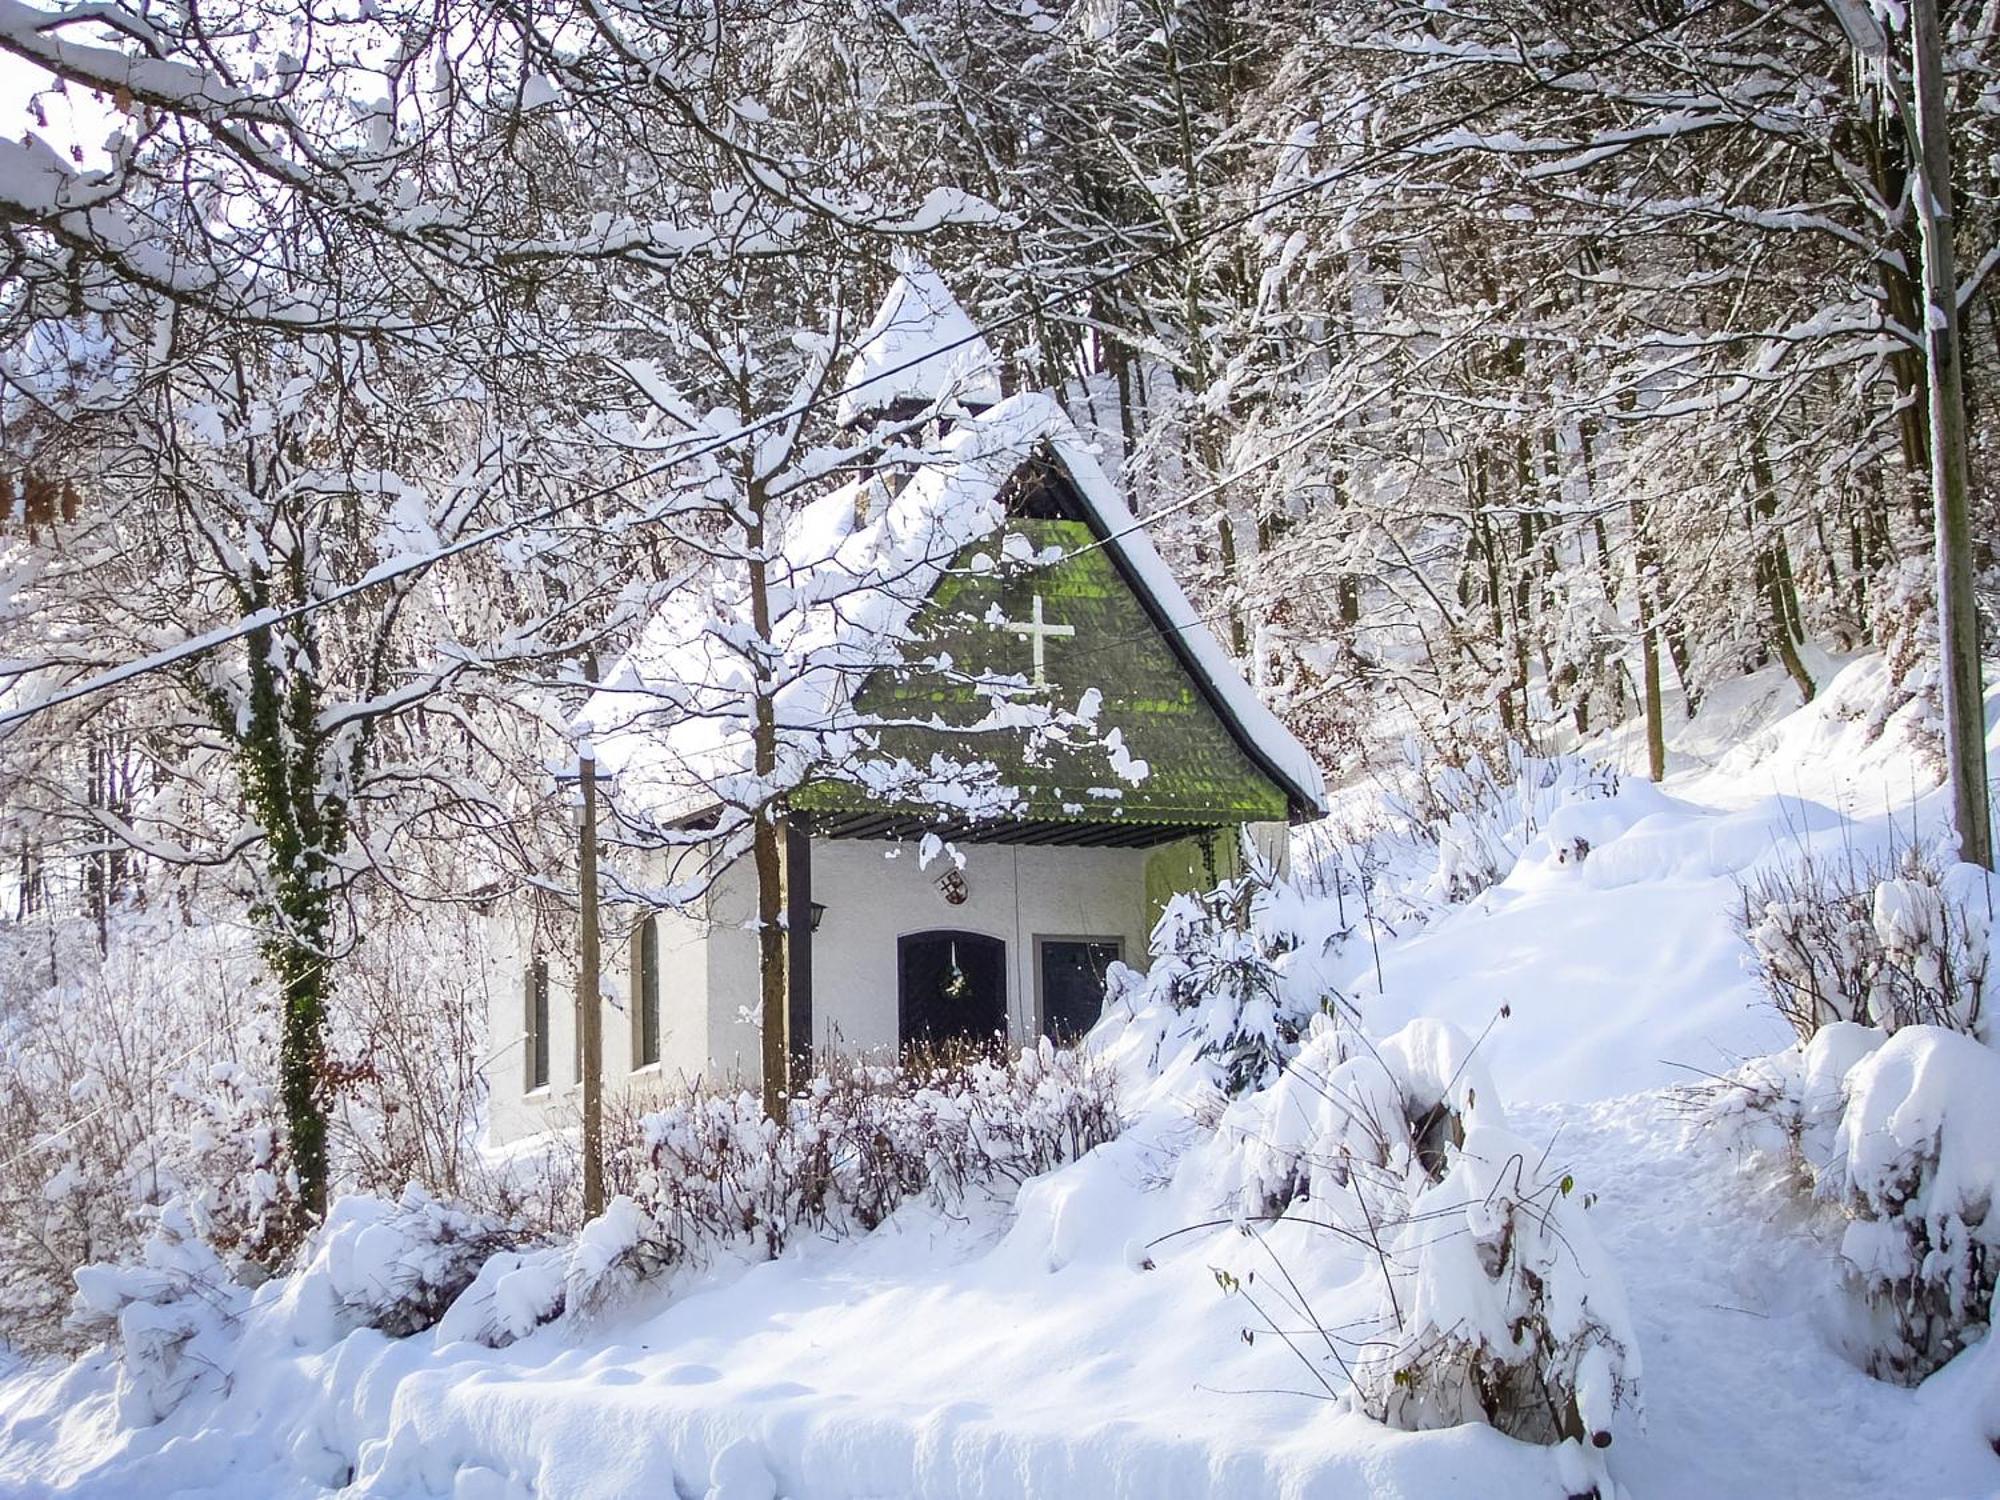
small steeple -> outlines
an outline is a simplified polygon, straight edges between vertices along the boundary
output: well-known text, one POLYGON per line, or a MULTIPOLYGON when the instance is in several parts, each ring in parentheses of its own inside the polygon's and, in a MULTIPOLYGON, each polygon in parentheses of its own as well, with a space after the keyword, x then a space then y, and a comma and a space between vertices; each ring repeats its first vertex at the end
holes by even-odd
POLYGON ((969 410, 980 410, 1001 400, 1000 364, 990 345, 935 272, 921 260, 909 255, 900 261, 898 275, 850 366, 838 410, 838 421, 847 426, 868 415, 907 416, 944 397, 969 410))

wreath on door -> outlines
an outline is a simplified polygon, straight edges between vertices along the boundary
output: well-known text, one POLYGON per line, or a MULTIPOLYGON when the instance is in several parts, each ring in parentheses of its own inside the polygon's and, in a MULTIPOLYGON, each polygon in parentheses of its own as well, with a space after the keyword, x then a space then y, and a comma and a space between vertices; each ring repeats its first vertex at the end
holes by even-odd
POLYGON ((955 939, 949 948, 949 967, 939 991, 943 999, 954 1002, 963 1001, 970 988, 970 982, 957 960, 955 939))

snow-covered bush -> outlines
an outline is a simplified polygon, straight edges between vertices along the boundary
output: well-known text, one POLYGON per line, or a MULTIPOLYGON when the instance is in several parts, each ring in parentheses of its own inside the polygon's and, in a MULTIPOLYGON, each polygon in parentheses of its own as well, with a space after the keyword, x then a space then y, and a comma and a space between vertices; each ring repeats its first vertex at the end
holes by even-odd
POLYGON ((1756 971, 1773 1004, 1805 1042, 1830 1022, 1855 1022, 1891 1030, 1921 1023, 1983 1036, 1992 921, 1992 896, 1984 873, 1968 865, 1946 865, 1915 847, 1888 861, 1851 854, 1837 864, 1807 855, 1795 864, 1773 865, 1744 882, 1736 926, 1751 948, 1756 971))
POLYGON ((1984 1000, 1988 982, 1993 918, 1991 877, 1976 867, 1959 863, 1943 870, 1919 859, 1906 858, 1902 873, 1875 885, 1870 921, 1882 954, 1871 1004, 1872 1020, 1890 1030, 1911 1024, 1938 1025, 1970 1035, 1989 1036, 1984 1000))
POLYGON ((1467 902, 1507 877, 1525 849, 1545 827, 1556 809, 1569 803, 1614 797, 1621 784, 1615 769, 1572 755, 1539 758, 1510 742, 1492 756, 1472 754, 1456 762, 1425 755, 1413 745, 1406 746, 1404 771, 1386 801, 1413 836, 1431 842, 1436 854, 1422 893, 1430 899, 1451 904, 1467 902))
MULTIPOLYGON (((159 1209, 174 1198, 188 1203, 198 1230, 232 1272, 271 1273, 289 1257, 295 1189, 279 1127, 277 1006, 251 929, 230 899, 209 891, 163 892, 150 908, 113 911, 105 924, 47 913, 0 925, 0 1154, 11 1166, 0 1178, 0 1334, 17 1347, 40 1350, 75 1344, 75 1329, 64 1322, 77 1266, 137 1259, 159 1209)), ((493 1177, 476 1149, 486 1000, 472 926, 451 917, 428 923, 385 909, 360 950, 344 957, 332 1022, 334 1187, 395 1195, 413 1180, 446 1197, 492 1205, 503 1218, 515 1219, 513 1184, 493 1177)))
POLYGON ((1748 1061, 1729 1074, 1686 1090, 1696 1125, 1720 1130, 1730 1142, 1800 1169, 1809 1188, 1830 1158, 1845 1104, 1845 1076, 1855 1064, 1881 1044, 1883 1032, 1854 1022, 1836 1021, 1822 1026, 1809 1041, 1782 1052, 1748 1061))
POLYGON ((1738 929, 1750 947, 1758 975, 1772 1003, 1804 1041, 1822 1026, 1841 1022, 1867 1022, 1877 950, 1865 893, 1846 880, 1837 887, 1828 872, 1807 862, 1797 867, 1780 867, 1761 872, 1742 885, 1742 904, 1736 918, 1738 929))
MULTIPOLYGON (((467 1196, 485 1210, 542 1238, 568 1236, 584 1218, 581 1093, 574 1090, 549 1108, 550 1130, 487 1155, 476 1172, 467 1173, 476 1188, 467 1196)), ((674 1088, 662 1081, 636 1078, 624 1087, 603 1091, 601 1124, 603 1184, 607 1198, 622 1195, 641 1197, 652 1172, 645 1119, 670 1103, 683 1101, 698 1091, 674 1088)))
POLYGON ((117 1399, 121 1421, 134 1426, 150 1425, 169 1415, 199 1384, 218 1385, 226 1376, 237 1330, 249 1296, 214 1250, 190 1206, 177 1200, 162 1207, 136 1263, 88 1265, 76 1269, 72 1326, 85 1339, 111 1342, 120 1353, 117 1399))
POLYGON ((0 926, 0 990, 8 999, 0 1021, 0 1154, 10 1165, 0 1177, 0 1334, 17 1347, 46 1350, 75 1342, 76 1330, 64 1322, 78 1266, 113 1260, 137 1261, 163 1207, 177 1198, 187 1206, 188 1222, 232 1268, 268 1259, 289 1212, 293 1188, 273 1122, 274 1100, 258 1080, 275 1077, 276 1031, 252 940, 229 928, 190 926, 168 911, 119 914, 100 953, 95 922, 51 918, 0 926))
POLYGON ((2000 1245, 2000 1053, 1940 1026, 1907 1026, 1855 1064, 1845 1079, 1846 1102, 1833 1148, 1818 1177, 1821 1195, 1840 1201, 1850 1218, 1841 1242, 1842 1253, 1876 1320, 1870 1366, 1880 1376, 1913 1385, 1977 1339, 1990 1324, 2000 1245))
POLYGON ((1446 1150, 1463 1138, 1464 1122, 1482 1108, 1497 1109, 1483 1071, 1462 1033, 1437 1021, 1417 1020, 1381 1043, 1370 1043, 1357 1031, 1323 1015, 1312 1020, 1306 1045, 1273 1087, 1253 1101, 1248 1116, 1230 1126, 1237 1143, 1237 1193, 1239 1210, 1253 1216, 1280 1214, 1306 1202, 1327 1213, 1343 1215, 1365 1201, 1365 1217, 1375 1223, 1398 1216, 1420 1184, 1442 1174, 1446 1150))
POLYGON ((284 1238, 297 1190, 285 1161, 276 1121, 274 1090, 254 1078, 240 1061, 222 1060, 198 1070, 183 1070, 168 1082, 169 1093, 184 1107, 172 1170, 178 1191, 199 1195, 204 1226, 217 1248, 236 1261, 264 1261, 284 1238))
POLYGON ((445 1203, 413 1183, 396 1201, 355 1194, 336 1200, 326 1222, 313 1237, 300 1278, 309 1285, 320 1283, 343 1328, 370 1327, 393 1337, 404 1337, 435 1324, 494 1254, 517 1245, 518 1233, 497 1219, 445 1203))
POLYGON ((1976 1340, 1989 1324, 1996 1279, 2000 1279, 2000 1125, 2000 1052, 1949 1027, 1907 1025, 1893 1033, 1849 1022, 1833 1022, 1796 1048, 1751 1062, 1699 1093, 1696 1121, 1741 1144, 1773 1153, 1797 1171, 1816 1199, 1841 1218, 1840 1258, 1865 1313, 1858 1354, 1882 1378, 1914 1385, 1976 1340))
POLYGON ((1395 1427, 1417 1430, 1481 1421, 1521 1439, 1549 1443, 1571 1440, 1607 1447, 1613 1411, 1634 1401, 1639 1363, 1621 1283, 1597 1244, 1569 1175, 1544 1169, 1545 1153, 1501 1126, 1474 1126, 1446 1153, 1443 1178, 1422 1187, 1385 1240, 1385 1329, 1355 1360, 1356 1391, 1364 1407, 1395 1427))
POLYGON ((1276 882, 1268 867, 1253 863, 1250 872, 1202 896, 1181 893, 1171 899, 1152 937, 1153 964, 1148 983, 1178 1008, 1191 1012, 1204 1054, 1218 1061, 1225 1090, 1234 1095, 1269 1084, 1298 1040, 1297 1018, 1285 1009, 1277 960, 1291 946, 1286 935, 1255 919, 1257 902, 1276 882))
POLYGON ((905 1200, 922 1193, 951 1205, 982 1185, 1023 1181, 1083 1154, 1118 1132, 1118 1116, 1110 1075, 1081 1054, 1056 1048, 1045 1039, 1005 1061, 974 1053, 895 1066, 842 1062, 815 1076, 792 1102, 789 1127, 782 1130, 766 1119, 754 1094, 693 1091, 644 1119, 651 1169, 639 1195, 667 1241, 695 1253, 712 1246, 740 1244, 774 1256, 800 1230, 840 1233, 871 1229, 905 1200))
POLYGON ((435 1326, 439 1345, 464 1340, 495 1348, 505 1347, 560 1316, 566 1307, 569 1251, 563 1246, 547 1246, 533 1251, 500 1251, 486 1260, 471 1283, 451 1304, 435 1326))
POLYGON ((1374 1045, 1324 1016, 1277 1085, 1233 1111, 1223 1129, 1233 1144, 1238 1212, 1251 1219, 1290 1219, 1367 1249, 1380 1277, 1378 1313, 1341 1362, 1356 1406, 1390 1425, 1413 1430, 1481 1421, 1529 1441, 1607 1446, 1613 1409, 1635 1404, 1639 1365, 1621 1283, 1599 1247, 1573 1179, 1509 1129, 1471 1039, 1446 1024, 1421 1019, 1374 1045))
POLYGON ((331 1022, 329 1069, 339 1081, 333 1102, 330 1143, 340 1181, 351 1189, 392 1196, 414 1181, 446 1197, 509 1207, 481 1151, 492 984, 498 982, 490 933, 479 913, 470 908, 410 909, 377 897, 370 905, 364 925, 369 936, 341 959, 331 1022))
POLYGON ((604 1316, 631 1302, 645 1285, 683 1257, 682 1245, 661 1235, 658 1227, 632 1199, 621 1194, 608 1202, 603 1213, 586 1224, 572 1247, 564 1271, 562 1305, 567 1314, 584 1322, 604 1316))

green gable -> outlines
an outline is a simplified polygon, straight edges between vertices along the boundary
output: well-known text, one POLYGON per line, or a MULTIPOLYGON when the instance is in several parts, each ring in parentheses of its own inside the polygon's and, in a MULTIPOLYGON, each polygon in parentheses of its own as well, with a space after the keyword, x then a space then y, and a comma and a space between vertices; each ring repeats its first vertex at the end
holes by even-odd
MULTIPOLYGON (((988 711, 988 702, 947 673, 919 667, 877 671, 856 694, 855 708, 874 717, 934 720, 960 729, 894 728, 882 732, 882 753, 925 765, 934 754, 991 761, 1026 800, 1020 816, 1035 819, 1218 826, 1288 818, 1286 792, 1249 757, 1085 522, 1014 517, 1004 531, 1024 537, 1038 557, 1060 549, 1060 562, 1002 563, 1007 550, 999 533, 964 549, 912 622, 915 660, 947 653, 954 668, 974 677, 1013 674, 1032 681, 1034 641, 999 622, 1031 626, 1039 595, 1042 622, 1057 632, 1042 636, 1046 682, 1054 703, 1071 708, 1093 686, 1103 695, 1097 731, 1121 730, 1127 752, 1150 769, 1137 783, 1119 777, 1102 747, 1052 747, 1031 763, 1027 737, 1019 731, 965 731, 988 711)), ((824 781, 801 789, 791 800, 801 810, 830 813, 926 811, 888 808, 852 784, 824 781)))

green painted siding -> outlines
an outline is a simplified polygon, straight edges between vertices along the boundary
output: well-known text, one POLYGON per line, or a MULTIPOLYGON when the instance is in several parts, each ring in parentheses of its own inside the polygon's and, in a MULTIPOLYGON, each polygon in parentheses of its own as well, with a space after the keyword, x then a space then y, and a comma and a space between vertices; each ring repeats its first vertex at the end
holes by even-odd
MULTIPOLYGON (((857 694, 856 707, 873 715, 934 718, 959 730, 895 729, 883 733, 883 752, 923 764, 935 753, 990 760, 1025 798, 1024 817, 1223 825, 1286 819, 1289 807, 1283 791, 1247 757, 1085 525, 1077 521, 1015 519, 1007 525, 1041 553, 1060 548, 1065 559, 1055 565, 1001 563, 1000 537, 967 548, 914 620, 919 656, 947 652, 955 668, 975 676, 1011 673, 1032 680, 1031 641, 992 621, 1027 622, 1039 594, 1045 621, 1076 633, 1045 641, 1047 681, 1056 703, 1073 708, 1089 687, 1102 692, 1099 732, 1120 729, 1128 752, 1149 765, 1149 775, 1135 784, 1117 777, 1103 749, 1059 746, 1032 760, 1025 734, 964 729, 985 714, 986 702, 946 672, 920 670, 879 671, 857 694), (1101 788, 1118 789, 1116 798, 1092 794, 1101 788)), ((793 800, 804 809, 826 811, 893 811, 851 786, 830 782, 802 789, 793 800)))
POLYGON ((1241 841, 1235 829, 1219 829, 1204 841, 1199 838, 1185 838, 1150 849, 1144 870, 1148 928, 1156 927, 1172 897, 1181 892, 1205 892, 1242 874, 1241 841))

